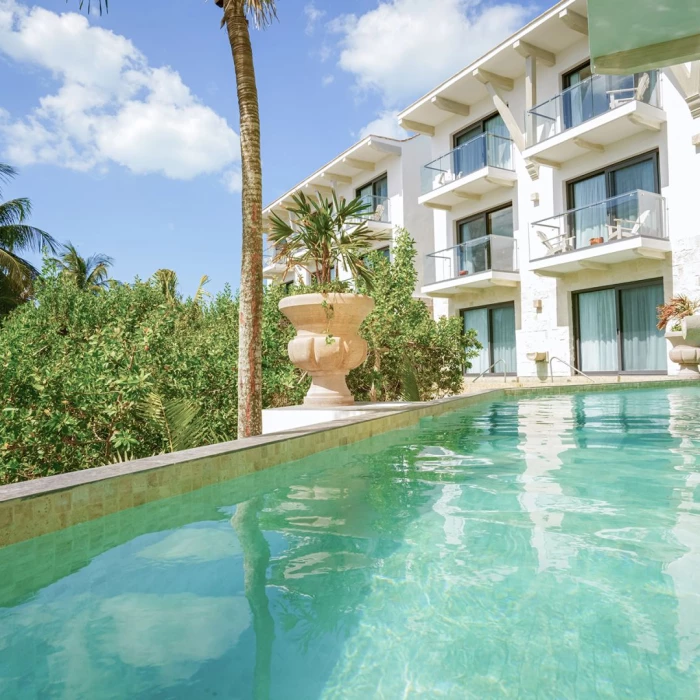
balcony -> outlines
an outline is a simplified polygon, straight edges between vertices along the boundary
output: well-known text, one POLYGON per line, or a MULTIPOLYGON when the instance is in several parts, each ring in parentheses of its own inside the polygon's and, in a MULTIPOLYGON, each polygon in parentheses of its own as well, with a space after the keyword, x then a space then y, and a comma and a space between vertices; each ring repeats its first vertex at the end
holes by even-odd
POLYGON ((568 211, 553 217, 531 224, 530 239, 530 251, 531 269, 540 275, 549 276, 561 276, 584 270, 605 270, 611 265, 647 258, 652 259, 664 259, 670 251, 665 222, 666 207, 664 198, 657 194, 639 190, 584 207, 568 211))
POLYGON ((432 297, 447 297, 474 290, 498 286, 515 287, 519 282, 517 259, 517 245, 515 239, 509 236, 489 235, 472 240, 426 256, 424 273, 426 282, 422 289, 422 293, 432 297))
POLYGON ((356 223, 365 223, 372 231, 382 231, 391 229, 391 218, 390 201, 388 197, 373 195, 363 195, 361 198, 366 207, 366 212, 357 218, 356 223))
POLYGON ((287 270, 286 265, 282 262, 273 262, 277 252, 275 248, 271 247, 265 250, 263 254, 263 278, 270 279, 281 277, 287 270))
POLYGON ((595 75, 571 87, 547 101, 531 109, 527 114, 527 121, 529 145, 523 153, 524 158, 556 167, 562 163, 592 151, 603 152, 606 146, 647 130, 658 131, 666 120, 666 116, 660 105, 660 87, 656 70, 640 74, 619 76, 611 75, 595 75))
POLYGON ((513 145, 510 139, 486 132, 424 166, 422 172, 422 195, 418 202, 432 208, 449 210, 453 206, 469 200, 478 200, 483 195, 502 187, 513 187, 516 177, 513 167, 513 145))

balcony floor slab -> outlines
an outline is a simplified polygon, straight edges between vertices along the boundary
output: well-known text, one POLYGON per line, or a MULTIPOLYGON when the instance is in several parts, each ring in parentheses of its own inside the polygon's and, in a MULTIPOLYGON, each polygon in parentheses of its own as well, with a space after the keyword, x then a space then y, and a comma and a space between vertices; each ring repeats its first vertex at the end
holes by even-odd
POLYGON ((478 200, 484 195, 501 188, 509 188, 514 186, 517 176, 514 171, 491 166, 487 166, 439 187, 419 197, 419 203, 429 207, 438 208, 449 210, 453 206, 463 203, 469 200, 478 200))
POLYGON ((520 282, 519 272, 490 270, 485 272, 470 274, 452 279, 423 286, 421 290, 422 294, 430 297, 443 298, 471 292, 477 292, 485 288, 500 287, 517 287, 520 282))

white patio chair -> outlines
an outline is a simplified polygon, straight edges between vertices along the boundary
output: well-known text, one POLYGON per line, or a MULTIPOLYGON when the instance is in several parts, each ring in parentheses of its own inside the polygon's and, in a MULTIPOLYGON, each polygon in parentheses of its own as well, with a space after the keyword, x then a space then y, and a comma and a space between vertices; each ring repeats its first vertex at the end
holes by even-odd
POLYGON ((540 241, 547 251, 547 255, 552 255, 559 254, 573 250, 573 238, 562 234, 549 238, 547 236, 543 231, 537 230, 537 234, 540 241))
POLYGON ((629 220, 616 218, 613 225, 608 224, 608 240, 620 240, 624 238, 630 238, 640 235, 640 230, 650 215, 651 211, 647 209, 635 220, 629 220))
POLYGON ((384 204, 378 204, 374 212, 370 217, 371 220, 377 222, 381 222, 383 217, 384 209, 384 204))
POLYGON ((650 84, 650 77, 648 73, 644 73, 641 77, 636 87, 624 88, 607 91, 611 110, 617 107, 635 100, 641 101, 650 84))

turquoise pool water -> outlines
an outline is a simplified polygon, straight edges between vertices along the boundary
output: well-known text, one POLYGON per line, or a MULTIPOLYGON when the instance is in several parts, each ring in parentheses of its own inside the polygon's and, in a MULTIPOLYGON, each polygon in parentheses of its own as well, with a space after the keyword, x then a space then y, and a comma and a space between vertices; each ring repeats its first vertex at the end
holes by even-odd
POLYGON ((0 697, 5 698, 453 698, 699 698, 700 685, 700 389, 682 388, 548 396, 486 403, 397 432, 184 496, 140 507, 0 551, 0 697))

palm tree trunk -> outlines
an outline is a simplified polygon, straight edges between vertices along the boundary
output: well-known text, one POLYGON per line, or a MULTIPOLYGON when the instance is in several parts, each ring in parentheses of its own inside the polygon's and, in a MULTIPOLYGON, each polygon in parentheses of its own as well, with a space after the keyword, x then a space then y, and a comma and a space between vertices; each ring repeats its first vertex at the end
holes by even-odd
POLYGON ((260 150, 260 124, 257 91, 249 29, 243 0, 227 0, 224 4, 224 16, 232 51, 236 77, 240 120, 242 180, 242 210, 243 214, 239 322, 238 399, 238 438, 260 435, 262 431, 262 357, 261 350, 263 289, 262 266, 262 174, 260 150))

